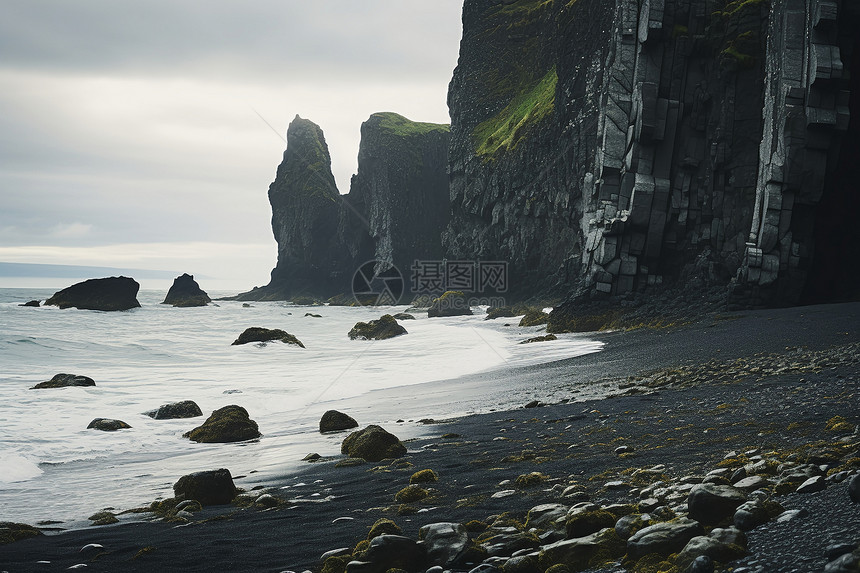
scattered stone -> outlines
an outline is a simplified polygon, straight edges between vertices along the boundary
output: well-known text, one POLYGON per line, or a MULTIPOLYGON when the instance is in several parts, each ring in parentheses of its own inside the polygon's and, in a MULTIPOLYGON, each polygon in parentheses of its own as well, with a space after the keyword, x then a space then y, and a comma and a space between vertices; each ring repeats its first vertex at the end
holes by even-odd
POLYGON ((29 538, 43 535, 42 531, 36 528, 26 524, 7 522, 0 522, 0 545, 2 545, 29 538))
POLYGON ((538 309, 529 309, 522 318, 519 324, 520 327, 526 327, 542 325, 547 323, 549 316, 550 315, 538 309))
POLYGON ((278 499, 270 494, 263 494, 256 498, 255 503, 257 505, 268 508, 274 507, 278 505, 278 499))
POLYGON ((183 511, 191 513, 202 510, 202 504, 198 501, 194 499, 189 500, 185 500, 181 502, 176 505, 176 511, 183 511))
POLYGON ((252 327, 245 330, 231 345, 239 345, 256 342, 280 341, 289 344, 305 348, 302 342, 293 335, 279 329, 269 329, 257 327, 252 327))
POLYGON ((45 302, 45 305, 58 306, 62 309, 75 307, 82 310, 121 311, 141 307, 136 298, 140 286, 134 279, 126 277, 109 277, 111 278, 91 279, 73 285, 57 292, 45 302))
POLYGON ((566 518, 567 514, 569 508, 565 505, 556 503, 544 504, 533 507, 528 511, 526 522, 526 528, 528 529, 533 527, 540 528, 552 527, 557 522, 566 518))
POLYGON ((848 492, 849 496, 853 503, 860 503, 860 474, 856 474, 848 480, 848 492))
POLYGON ((192 275, 185 273, 175 279, 162 304, 169 304, 175 307, 194 307, 205 306, 211 302, 211 300, 207 293, 201 289, 199 285, 194 279, 192 275))
POLYGON ((614 526, 615 531, 619 538, 626 541, 636 532, 651 524, 650 521, 650 516, 647 514, 632 514, 623 516, 617 520, 614 526))
POLYGON ((595 555, 599 554, 607 559, 622 556, 626 550, 623 541, 619 540, 612 529, 606 529, 582 538, 561 541, 548 545, 543 546, 539 554, 539 568, 547 571, 553 566, 561 564, 567 567, 572 571, 577 571, 585 569, 588 563, 595 555))
POLYGON ((466 553, 470 542, 468 533, 464 525, 457 523, 435 523, 423 526, 419 530, 419 540, 422 540, 426 549, 428 562, 434 565, 442 566, 444 568, 455 567, 461 564, 459 559, 466 553))
POLYGON ((249 414, 243 407, 236 405, 228 405, 213 412, 202 425, 197 427, 186 433, 182 436, 197 442, 206 443, 225 443, 243 441, 255 439, 261 436, 257 423, 249 418, 249 414))
POLYGON ((397 320, 415 320, 415 316, 411 314, 404 312, 400 312, 402 313, 397 313, 392 316, 397 320))
POLYGON ((406 537, 395 535, 379 535, 371 540, 369 546, 362 557, 362 561, 350 561, 346 567, 346 573, 357 573, 384 572, 394 568, 409 571, 424 570, 427 562, 425 547, 406 537))
POLYGON ((178 402, 165 404, 161 406, 156 410, 152 410, 145 413, 148 416, 156 420, 173 419, 181 419, 202 416, 203 414, 201 408, 193 401, 188 400, 178 402))
POLYGON ((42 389, 68 387, 74 386, 81 387, 88 387, 96 385, 93 379, 85 376, 61 373, 55 375, 48 381, 41 382, 32 387, 31 389, 42 389))
POLYGON ((358 422, 348 415, 344 413, 334 410, 328 410, 322 416, 319 423, 319 430, 321 433, 328 432, 341 431, 353 428, 358 427, 358 422))
POLYGON ((383 340, 406 334, 408 333, 405 328, 397 323, 396 319, 391 314, 385 314, 377 320, 372 320, 368 322, 357 322, 353 328, 348 333, 349 338, 353 340, 357 339, 362 340, 383 340))
POLYGON ((735 488, 748 492, 766 487, 770 485, 769 479, 759 475, 753 475, 739 480, 733 484, 735 488))
POLYGON ((567 539, 575 539, 579 537, 585 537, 601 530, 607 527, 615 527, 616 517, 609 512, 600 509, 590 510, 586 508, 581 508, 586 511, 576 511, 572 510, 568 513, 564 528, 567 539))
POLYGON ((305 313, 304 317, 321 318, 322 318, 322 315, 308 312, 306 313, 305 313))
POLYGON ((738 506, 747 501, 747 496, 740 490, 732 486, 702 483, 694 485, 690 492, 687 503, 689 517, 703 524, 715 524, 733 515, 738 506))
POLYGON ((520 344, 525 344, 541 342, 552 341, 557 340, 557 337, 553 334, 549 334, 547 335, 530 338, 520 342, 520 344))
POLYGON ((803 482, 797 489, 797 493, 811 493, 824 490, 826 486, 826 481, 824 477, 819 475, 810 478, 803 482))
POLYGON ((824 573, 855 573, 860 570, 860 550, 845 554, 827 563, 824 569, 824 573))
POLYGON ((438 478, 437 474, 431 469, 425 469, 416 472, 411 475, 410 480, 410 484, 428 483, 437 482, 438 478))
POLYGON ((82 557, 86 559, 92 559, 104 552, 104 545, 96 543, 91 543, 83 546, 79 551, 82 557))
POLYGON ((173 485, 175 497, 180 500, 195 500, 204 506, 211 505, 222 505, 230 503, 238 494, 229 469, 222 469, 197 472, 183 476, 173 485))
POLYGON ((541 402, 537 400, 533 400, 524 405, 524 408, 528 409, 535 408, 541 406, 541 402))
POLYGON ((323 458, 322 457, 321 455, 317 453, 308 453, 303 459, 302 457, 302 461, 313 462, 315 462, 323 458))
POLYGON ((712 559, 706 555, 701 555, 692 562, 685 571, 685 573, 714 573, 714 564, 712 559))
POLYGON ((86 429, 94 429, 102 431, 116 431, 122 429, 131 429, 130 425, 123 421, 114 419, 96 418, 89 423, 86 429))
POLYGON ((20 304, 17 306, 22 307, 40 307, 40 301, 38 300, 32 300, 25 303, 20 304))
POLYGON ((657 553, 661 555, 669 555, 683 549, 692 538, 704 535, 704 529, 700 523, 691 519, 680 518, 674 521, 657 523, 641 529, 627 540, 627 550, 630 557, 638 558, 651 553, 657 553))
POLYGON ((634 451, 633 447, 628 445, 624 445, 618 447, 614 449, 614 454, 618 455, 626 453, 630 453, 634 451))
POLYGON ((494 499, 499 499, 517 494, 517 490, 502 490, 497 492, 489 496, 494 499))
POLYGON ((354 458, 362 458, 367 461, 375 462, 388 458, 398 458, 406 454, 407 450, 396 436, 376 425, 370 425, 363 429, 352 433, 344 439, 340 452, 354 458))
POLYGON ((447 291, 439 297, 434 299, 428 311, 428 318, 439 317, 446 317, 468 315, 473 315, 470 307, 469 302, 465 294, 460 291, 447 291))
POLYGON ((788 510, 779 515, 780 516, 776 518, 776 522, 783 523, 799 518, 807 517, 810 513, 804 508, 798 509, 788 510))

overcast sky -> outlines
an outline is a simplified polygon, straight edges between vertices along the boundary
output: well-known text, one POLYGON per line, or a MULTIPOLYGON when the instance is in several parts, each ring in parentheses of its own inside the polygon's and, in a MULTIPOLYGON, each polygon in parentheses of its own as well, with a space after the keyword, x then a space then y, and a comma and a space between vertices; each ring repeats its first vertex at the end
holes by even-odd
POLYGON ((276 257, 267 192, 281 158, 287 124, 297 114, 318 123, 325 131, 340 192, 347 193, 351 174, 355 173, 360 123, 375 111, 396 111, 414 120, 447 123, 446 89, 458 56, 462 0, 353 0, 177 1, 117 2, 113 0, 0 0, 0 261, 162 269, 232 280, 238 290, 265 284, 276 257))

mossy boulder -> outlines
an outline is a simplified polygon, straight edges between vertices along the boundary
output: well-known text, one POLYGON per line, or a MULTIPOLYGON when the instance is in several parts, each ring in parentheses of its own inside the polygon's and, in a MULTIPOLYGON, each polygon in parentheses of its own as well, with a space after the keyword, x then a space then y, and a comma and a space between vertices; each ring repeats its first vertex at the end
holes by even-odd
POLYGON ((400 312, 402 313, 397 313, 392 316, 397 320, 415 320, 415 316, 411 314, 404 312, 400 312))
POLYGON ((584 537, 608 527, 614 527, 616 522, 615 516, 608 512, 603 510, 596 510, 592 511, 585 511, 577 513, 568 518, 565 525, 566 537, 570 539, 584 537))
POLYGON ((372 525, 367 537, 368 541, 380 535, 400 535, 402 532, 401 528, 393 521, 386 518, 380 518, 372 525))
POLYGON ((202 411, 199 406, 194 401, 186 400, 162 405, 158 409, 149 411, 144 414, 156 420, 173 419, 180 419, 196 417, 203 415, 202 411))
POLYGON ((136 298, 140 285, 134 279, 126 277, 108 277, 110 278, 90 279, 73 285, 57 292, 43 304, 57 306, 63 309, 75 307, 82 310, 121 311, 141 307, 136 298))
POLYGON ((211 300, 207 293, 201 289, 199 285, 194 279, 192 275, 185 273, 175 279, 162 304, 168 304, 177 307, 192 307, 205 306, 211 302, 211 300))
POLYGON ((560 333, 571 332, 575 333, 600 331, 617 325, 622 318, 622 311, 613 309, 602 312, 593 312, 587 313, 579 309, 575 303, 567 302, 553 309, 547 319, 547 333, 560 333))
POLYGON ((252 327, 245 330, 231 345, 240 345, 255 342, 260 342, 279 341, 305 348, 304 344, 293 335, 286 332, 280 329, 269 329, 258 327, 252 327))
POLYGON ((400 503, 411 503, 419 501, 428 497, 429 491, 417 485, 410 485, 396 492, 394 500, 400 503))
POLYGON ((429 483, 437 482, 438 478, 437 474, 431 469, 425 469, 414 473, 412 475, 410 478, 410 484, 429 483))
POLYGON ((358 422, 348 415, 344 413, 334 410, 329 410, 324 413, 319 422, 319 432, 323 432, 340 431, 358 427, 358 422))
POLYGON ((341 452, 353 458, 360 458, 372 462, 376 462, 388 458, 398 458, 406 454, 407 450, 397 437, 377 425, 370 425, 363 429, 352 433, 344 439, 342 443, 341 452))
POLYGON ((349 331, 348 335, 350 339, 371 340, 384 340, 408 333, 403 326, 399 325, 396 319, 391 314, 385 314, 377 320, 372 320, 368 322, 357 322, 353 328, 349 331))
POLYGON ((549 315, 541 310, 537 309, 529 309, 522 318, 519 324, 520 327, 526 327, 542 325, 547 323, 549 315))
POLYGON ((248 412, 243 407, 236 405, 228 405, 213 412, 202 425, 187 432, 182 436, 197 442, 208 443, 220 443, 244 441, 254 439, 261 436, 256 422, 250 419, 248 412))
POLYGON ((0 522, 0 545, 6 544, 21 540, 44 535, 39 529, 26 524, 8 522, 0 522))
POLYGON ((190 500, 195 500, 204 506, 211 505, 222 505, 229 504, 236 496, 238 492, 233 482, 232 475, 228 469, 222 468, 220 469, 197 472, 182 476, 173 486, 175 497, 177 501, 190 500))
POLYGON ((123 421, 115 419, 97 418, 88 423, 87 429, 94 429, 102 431, 116 431, 122 429, 131 429, 130 425, 123 421))
POLYGON ((460 291, 447 291, 439 297, 434 299, 428 311, 428 317, 444 317, 468 315, 473 315, 470 307, 468 299, 464 293, 460 291))
POLYGON ((525 344, 541 342, 553 341, 558 340, 556 336, 552 334, 548 334, 548 335, 530 338, 519 343, 521 344, 525 344))
POLYGON ((94 380, 89 377, 71 374, 60 373, 53 376, 50 380, 38 383, 30 389, 42 389, 68 387, 74 386, 81 387, 96 386, 94 380))

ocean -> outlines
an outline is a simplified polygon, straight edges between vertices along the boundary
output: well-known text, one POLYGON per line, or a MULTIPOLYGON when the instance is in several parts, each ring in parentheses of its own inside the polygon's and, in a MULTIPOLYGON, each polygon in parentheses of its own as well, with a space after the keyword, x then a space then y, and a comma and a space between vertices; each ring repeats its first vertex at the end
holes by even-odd
MULTIPOLYGON (((338 456, 344 434, 319 435, 317 422, 324 411, 373 399, 373 390, 403 387, 403 392, 421 394, 417 385, 500 369, 549 362, 599 351, 603 343, 582 335, 560 335, 556 341, 522 345, 518 343, 540 331, 540 327, 518 328, 516 318, 485 321, 481 309, 473 316, 428 319, 425 313, 415 313, 416 319, 402 322, 409 334, 385 341, 351 341, 346 334, 355 323, 402 311, 407 307, 305 307, 279 302, 256 302, 247 307, 230 300, 199 308, 175 308, 160 304, 167 291, 142 290, 138 297, 142 308, 112 313, 50 307, 31 308, 18 306, 27 300, 48 298, 56 289, 0 288, 0 521, 59 521, 62 528, 85 526, 87 516, 108 507, 121 511, 172 496, 172 484, 185 473, 222 467, 245 477, 236 483, 246 488, 294 473, 307 453, 338 456), (261 439, 240 444, 196 444, 181 435, 201 423, 213 410, 229 404, 242 405, 260 426, 261 439), (245 327, 280 328, 297 336, 307 348, 277 343, 230 346, 245 327), (179 400, 195 400, 205 417, 175 420, 154 420, 143 413, 179 400), (89 376, 95 380, 96 387, 31 390, 32 386, 61 372, 89 376), (96 417, 122 419, 133 428, 110 433, 85 428, 96 417)), ((422 414, 417 400, 414 411, 389 412, 379 408, 380 419, 358 419, 361 426, 378 422, 404 439, 426 434, 428 428, 411 419, 422 414)), ((441 416, 459 415, 453 397, 450 411, 434 413, 441 416)), ((215 298, 236 292, 209 292, 215 298)))

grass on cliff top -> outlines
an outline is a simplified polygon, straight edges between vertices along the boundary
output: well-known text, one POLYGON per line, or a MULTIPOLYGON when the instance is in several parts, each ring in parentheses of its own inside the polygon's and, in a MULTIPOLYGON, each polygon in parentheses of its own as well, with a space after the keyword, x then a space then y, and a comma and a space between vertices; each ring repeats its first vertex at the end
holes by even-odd
POLYGON ((475 127, 473 134, 476 146, 476 153, 486 159, 490 159, 500 151, 506 151, 514 148, 523 138, 529 127, 537 123, 552 113, 554 109, 556 87, 558 79, 556 70, 554 66, 537 84, 519 94, 503 109, 499 113, 475 127))
POLYGON ((379 118, 379 127, 396 135, 403 136, 420 135, 432 132, 439 132, 446 133, 450 131, 450 125, 446 124, 441 124, 417 122, 412 121, 396 113, 390 112, 373 113, 370 119, 379 118))

